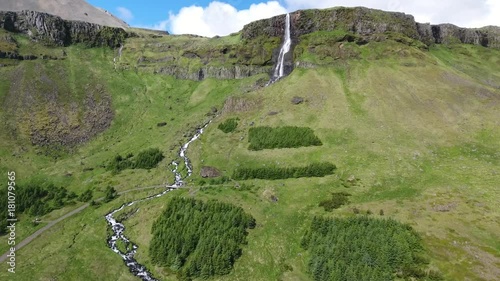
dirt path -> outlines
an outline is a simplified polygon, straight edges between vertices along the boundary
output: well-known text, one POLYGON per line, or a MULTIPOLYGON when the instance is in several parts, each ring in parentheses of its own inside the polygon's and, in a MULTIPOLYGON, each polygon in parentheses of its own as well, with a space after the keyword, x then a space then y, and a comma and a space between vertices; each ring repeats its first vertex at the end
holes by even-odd
MULTIPOLYGON (((50 222, 45 226, 26 238, 16 245, 16 252, 28 244, 43 233, 61 221, 78 213, 79 213, 91 205, 87 203, 78 208, 62 216, 57 219, 50 222)), ((165 185, 155 185, 157 186, 141 187, 123 191, 118 193, 119 195, 131 192, 157 188, 166 187, 165 185)), ((7 258, 9 251, 5 252, 0 258, 0 263, 4 262, 7 258)), ((100 201, 104 199, 104 197, 98 199, 95 201, 100 201)))

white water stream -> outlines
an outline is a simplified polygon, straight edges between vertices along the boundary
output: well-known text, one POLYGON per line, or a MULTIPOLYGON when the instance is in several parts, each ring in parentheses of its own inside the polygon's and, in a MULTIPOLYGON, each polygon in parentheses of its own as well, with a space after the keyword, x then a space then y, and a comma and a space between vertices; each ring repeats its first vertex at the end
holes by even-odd
POLYGON ((197 131, 193 137, 186 143, 182 146, 179 152, 179 156, 184 161, 187 171, 186 177, 183 177, 181 173, 178 171, 179 167, 179 162, 173 161, 171 164, 175 167, 171 170, 174 173, 175 179, 174 183, 170 186, 166 186, 166 190, 158 194, 123 204, 121 207, 112 211, 105 216, 107 222, 113 232, 112 236, 108 238, 107 242, 108 246, 116 253, 120 255, 129 269, 131 273, 145 281, 153 281, 157 280, 152 275, 147 269, 147 268, 136 261, 134 257, 137 251, 138 246, 131 242, 123 233, 125 230, 125 226, 114 218, 114 215, 125 208, 133 205, 139 202, 145 201, 160 197, 171 191, 178 189, 184 185, 184 179, 192 175, 192 168, 191 163, 186 154, 189 145, 200 137, 204 130, 212 121, 209 121, 197 131), (117 244, 118 239, 127 244, 131 245, 131 249, 124 253, 118 249, 117 244))
POLYGON ((284 41, 279 54, 275 69, 274 70, 273 75, 270 80, 266 86, 267 86, 277 81, 282 78, 285 74, 284 70, 285 56, 290 50, 292 42, 291 39, 290 24, 291 26, 290 19, 290 14, 288 13, 287 12, 286 17, 285 30, 284 41))

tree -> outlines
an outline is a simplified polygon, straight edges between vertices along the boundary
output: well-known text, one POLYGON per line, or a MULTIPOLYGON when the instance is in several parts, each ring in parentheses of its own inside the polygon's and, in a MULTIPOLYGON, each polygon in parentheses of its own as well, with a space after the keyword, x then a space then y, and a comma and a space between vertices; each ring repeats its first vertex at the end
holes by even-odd
POLYGON ((106 188, 104 201, 106 202, 110 202, 111 201, 115 198, 116 198, 117 194, 116 189, 115 191, 114 187, 109 186, 106 188))
POLYGON ((93 196, 93 194, 92 190, 88 189, 86 191, 81 194, 78 198, 79 201, 83 202, 87 202, 91 200, 93 196))

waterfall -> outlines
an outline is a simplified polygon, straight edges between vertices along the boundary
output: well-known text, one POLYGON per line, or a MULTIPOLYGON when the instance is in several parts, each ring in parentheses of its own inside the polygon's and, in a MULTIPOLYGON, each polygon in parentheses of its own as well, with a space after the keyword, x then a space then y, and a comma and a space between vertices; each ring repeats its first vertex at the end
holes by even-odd
POLYGON ((290 19, 290 14, 288 13, 287 12, 286 17, 285 30, 284 41, 279 54, 276 66, 274 70, 273 75, 267 85, 269 85, 277 81, 283 77, 285 75, 284 70, 285 55, 290 51, 291 43, 292 43, 291 39, 290 24, 291 26, 290 19))

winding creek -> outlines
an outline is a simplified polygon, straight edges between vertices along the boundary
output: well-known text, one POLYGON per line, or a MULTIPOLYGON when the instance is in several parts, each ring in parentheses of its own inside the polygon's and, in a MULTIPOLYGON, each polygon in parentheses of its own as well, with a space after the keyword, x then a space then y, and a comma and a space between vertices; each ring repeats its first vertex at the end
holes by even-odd
MULTIPOLYGON (((158 194, 151 196, 126 203, 119 208, 112 211, 105 216, 109 226, 113 232, 112 236, 108 238, 107 243, 110 248, 116 253, 121 256, 131 273, 145 281, 151 281, 156 280, 144 265, 139 264, 134 257, 137 252, 138 246, 129 240, 124 234, 125 226, 114 218, 114 215, 122 210, 139 202, 145 201, 160 197, 183 186, 185 178, 190 177, 193 171, 191 161, 187 156, 187 152, 189 145, 200 137, 203 133, 205 128, 211 123, 212 119, 203 125, 194 135, 188 142, 181 146, 178 159, 171 162, 173 167, 172 171, 175 178, 173 185, 166 186, 166 190, 158 194), (117 242, 121 240, 128 245, 131 245, 131 249, 124 253, 118 249, 117 242), (184 162, 187 172, 184 178, 180 171, 180 164, 179 159, 184 162)), ((280 51, 277 63, 270 81, 265 85, 268 86, 285 76, 285 56, 290 50, 291 45, 290 26, 290 15, 286 13, 284 41, 280 51)), ((122 46, 119 51, 119 56, 121 56, 122 46)), ((114 61, 116 67, 116 57, 114 61)))
POLYGON ((187 170, 187 174, 184 178, 179 170, 180 162, 175 160, 171 163, 173 167, 172 171, 175 177, 175 181, 172 185, 166 186, 164 191, 158 194, 126 203, 122 205, 118 208, 105 215, 105 218, 113 234, 107 241, 108 247, 121 256, 131 273, 145 281, 151 281, 156 280, 147 269, 147 268, 136 261, 134 257, 137 251, 138 246, 129 240, 124 234, 125 226, 114 218, 114 215, 124 209, 137 203, 161 197, 166 194, 183 186, 185 178, 191 176, 193 171, 191 162, 187 155, 187 150, 190 144, 199 138, 203 133, 206 127, 210 124, 212 119, 200 128, 188 142, 183 145, 179 151, 179 157, 184 163, 187 170), (120 240, 127 244, 131 245, 131 249, 124 253, 118 249, 117 242, 120 240))

